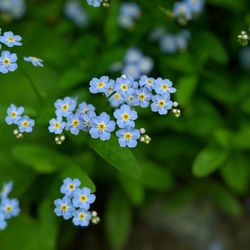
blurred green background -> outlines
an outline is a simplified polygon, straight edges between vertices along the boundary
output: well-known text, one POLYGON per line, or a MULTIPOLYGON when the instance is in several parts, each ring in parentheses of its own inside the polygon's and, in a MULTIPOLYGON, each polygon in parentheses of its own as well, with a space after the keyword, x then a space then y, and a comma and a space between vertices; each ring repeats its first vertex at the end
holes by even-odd
POLYGON ((31 77, 43 95, 46 102, 41 106, 27 80, 20 70, 0 77, 0 182, 14 180, 14 195, 20 199, 22 212, 20 216, 11 220, 7 229, 0 233, 0 250, 59 250, 80 249, 179 250, 248 250, 250 243, 250 200, 249 191, 250 169, 250 84, 249 71, 243 69, 238 59, 240 49, 236 36, 250 25, 250 2, 246 0, 207 0, 204 12, 196 19, 185 26, 192 34, 187 50, 170 55, 162 53, 158 45, 149 41, 148 36, 152 29, 161 26, 172 32, 177 32, 182 28, 167 16, 161 8, 171 9, 175 1, 153 0, 136 1, 142 9, 142 14, 133 29, 127 30, 120 27, 117 22, 121 0, 112 0, 109 8, 93 8, 84 1, 80 1, 88 14, 90 23, 84 28, 78 28, 63 15, 65 0, 27 0, 26 12, 23 18, 14 20, 1 16, 0 25, 3 31, 11 31, 23 37, 23 47, 11 49, 20 57, 32 55, 44 59, 45 68, 35 68, 19 59, 19 64, 31 77), (91 95, 88 90, 89 82, 92 78, 107 75, 114 78, 120 75, 108 72, 112 63, 122 60, 127 48, 135 45, 153 59, 155 64, 151 76, 171 79, 178 91, 175 96, 181 107, 182 115, 177 119, 173 115, 159 116, 148 109, 139 114, 138 127, 144 127, 152 139, 149 145, 143 144, 132 150, 121 149, 115 139, 105 143, 89 139, 89 134, 69 135, 63 145, 59 146, 54 143, 54 138, 47 130, 48 122, 54 115, 54 101, 65 96, 78 96, 78 101, 86 101, 95 105, 98 112, 112 112, 105 97, 91 95), (93 206, 101 218, 101 223, 79 230, 70 223, 56 217, 53 212, 53 200, 60 196, 59 189, 64 176, 77 177, 86 185, 96 190, 97 200, 93 206), (4 123, 6 110, 10 103, 24 106, 28 114, 36 119, 36 126, 32 134, 27 134, 21 141, 15 138, 12 128, 4 123))

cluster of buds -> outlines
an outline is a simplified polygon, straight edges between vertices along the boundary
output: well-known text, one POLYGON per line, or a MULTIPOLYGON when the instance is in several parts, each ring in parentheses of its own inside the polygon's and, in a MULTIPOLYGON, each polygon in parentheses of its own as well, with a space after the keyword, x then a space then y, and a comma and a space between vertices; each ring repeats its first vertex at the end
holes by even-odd
POLYGON ((241 31, 240 35, 238 35, 238 42, 241 44, 239 45, 246 46, 247 46, 250 39, 250 35, 245 31, 241 31))
POLYGON ((109 7, 110 5, 111 0, 103 0, 102 4, 104 8, 105 7, 109 7))
POLYGON ((56 144, 60 145, 64 142, 65 138, 65 135, 62 134, 57 136, 56 135, 55 140, 56 144))
POLYGON ((91 214, 92 218, 91 216, 91 222, 94 224, 98 224, 100 221, 100 217, 98 217, 98 215, 96 211, 92 211, 91 214))
POLYGON ((14 132, 13 132, 17 139, 22 139, 23 137, 23 133, 22 133, 17 129, 15 129, 14 132))
POLYGON ((180 117, 181 113, 181 110, 178 108, 177 108, 179 104, 177 104, 179 103, 175 101, 173 104, 173 108, 172 111, 176 118, 180 117))
POLYGON ((141 134, 140 141, 144 143, 149 144, 151 140, 151 139, 148 135, 144 134, 146 133, 146 130, 143 128, 141 128, 140 131, 141 134))

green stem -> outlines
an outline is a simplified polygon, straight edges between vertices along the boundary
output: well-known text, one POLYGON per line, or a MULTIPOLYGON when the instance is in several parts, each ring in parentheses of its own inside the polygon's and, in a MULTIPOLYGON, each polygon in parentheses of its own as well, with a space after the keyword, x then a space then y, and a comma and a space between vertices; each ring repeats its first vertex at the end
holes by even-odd
POLYGON ((22 69, 21 70, 22 72, 27 79, 31 86, 41 106, 43 105, 43 98, 39 90, 34 82, 28 74, 22 69))

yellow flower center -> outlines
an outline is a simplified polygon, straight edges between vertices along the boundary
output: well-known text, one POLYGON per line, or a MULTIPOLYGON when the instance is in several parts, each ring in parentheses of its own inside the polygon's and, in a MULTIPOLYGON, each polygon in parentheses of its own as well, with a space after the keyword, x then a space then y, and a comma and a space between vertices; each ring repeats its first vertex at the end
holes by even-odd
POLYGON ((76 119, 72 121, 72 126, 74 127, 78 127, 79 125, 79 120, 76 119))
POLYGON ((126 84, 121 84, 121 87, 120 87, 122 91, 127 91, 128 87, 126 84))
POLYGON ((32 60, 34 61, 38 61, 39 59, 35 57, 31 57, 32 60))
POLYGON ((163 91, 164 89, 164 91, 168 90, 168 85, 167 84, 163 84, 161 87, 163 91))
POLYGON ((13 209, 11 205, 7 205, 5 208, 5 211, 8 213, 12 211, 13 209))
POLYGON ((15 41, 16 40, 12 37, 8 37, 10 38, 7 38, 7 41, 11 43, 15 41))
POLYGON ((85 124, 87 127, 90 127, 90 121, 86 121, 85 124))
POLYGON ((115 93, 114 95, 114 99, 117 100, 121 99, 120 98, 120 94, 119 93, 115 93))
POLYGON ((66 212, 68 210, 68 206, 66 204, 62 204, 60 208, 62 210, 60 211, 66 212))
POLYGON ((122 118, 124 121, 128 121, 130 117, 131 116, 127 113, 123 113, 122 118))
POLYGON ((130 132, 126 132, 125 134, 124 132, 124 138, 127 140, 131 140, 132 138, 132 134, 130 132))
POLYGON ((86 195, 81 195, 80 197, 80 201, 83 202, 87 201, 87 199, 86 195))
POLYGON ((163 100, 159 100, 158 102, 158 106, 162 108, 165 106, 165 101, 163 100))
POLYGON ((12 62, 7 58, 4 58, 2 62, 3 62, 4 65, 8 65, 12 62))
POLYGON ((98 130, 102 132, 103 131, 105 130, 106 126, 103 122, 100 122, 98 125, 98 130))
POLYGON ((59 129, 61 126, 60 122, 55 122, 54 127, 54 128, 59 129))
POLYGON ((67 111, 69 109, 69 105, 67 104, 63 104, 61 108, 63 111, 67 111))
POLYGON ((80 220, 84 220, 85 218, 85 214, 83 213, 79 213, 78 217, 80 220))
POLYGON ((24 121, 21 123, 23 127, 28 127, 29 126, 29 122, 28 121, 24 121))
POLYGON ((150 85, 152 85, 153 82, 150 78, 148 81, 147 79, 147 84, 150 85))
POLYGON ((97 88, 101 88, 105 87, 105 83, 104 82, 100 82, 97 84, 97 88))
POLYGON ((68 185, 68 189, 73 190, 75 189, 75 185, 71 183, 71 184, 68 185))
POLYGON ((14 110, 11 114, 11 117, 14 118, 18 115, 17 114, 14 110))
POLYGON ((142 93, 141 94, 140 93, 138 97, 140 101, 144 101, 145 99, 145 95, 146 94, 142 93))

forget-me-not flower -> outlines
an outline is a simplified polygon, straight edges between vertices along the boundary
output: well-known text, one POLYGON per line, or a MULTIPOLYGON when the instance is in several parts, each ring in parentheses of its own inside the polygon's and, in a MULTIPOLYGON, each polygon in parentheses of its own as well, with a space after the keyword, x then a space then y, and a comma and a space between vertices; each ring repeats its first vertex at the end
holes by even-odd
POLYGON ((11 104, 7 110, 7 118, 6 116, 5 120, 8 125, 14 124, 18 124, 16 123, 20 120, 22 113, 23 115, 24 109, 23 107, 16 107, 16 105, 12 104, 11 104))
POLYGON ((88 226, 91 218, 91 215, 89 211, 88 213, 88 211, 84 209, 80 209, 80 210, 75 211, 73 219, 73 224, 77 226, 86 227, 88 226))
POLYGON ((50 123, 49 127, 48 129, 50 133, 59 134, 61 134, 63 131, 65 127, 65 123, 62 119, 61 117, 59 117, 51 119, 49 123, 50 123))
POLYGON ((71 199, 66 196, 65 195, 62 199, 58 199, 54 201, 54 205, 56 206, 54 210, 54 211, 57 216, 61 216, 66 220, 72 218, 75 211, 74 207, 72 206, 71 199))
POLYGON ((80 128, 79 126, 80 130, 87 132, 88 130, 89 132, 90 126, 91 128, 90 121, 93 117, 96 117, 96 113, 94 111, 89 111, 87 114, 83 114, 79 115, 80 123, 80 128))
POLYGON ((72 114, 67 117, 67 121, 65 129, 69 131, 74 135, 78 135, 80 131, 80 122, 79 115, 77 114, 72 114))
POLYGON ((90 208, 90 204, 94 203, 96 196, 93 194, 91 194, 91 190, 89 188, 85 187, 81 189, 80 188, 75 191, 74 193, 72 203, 73 201, 73 206, 76 208, 82 208, 86 210, 88 210, 90 208))
POLYGON ((157 78, 155 82, 155 90, 157 94, 166 94, 175 93, 176 91, 176 90, 173 86, 172 88, 172 83, 171 81, 167 79, 157 78))
POLYGON ((35 124, 35 121, 27 116, 24 116, 20 118, 17 123, 18 127, 20 132, 28 132, 26 133, 32 132, 33 128, 35 124))
POLYGON ((31 57, 24 57, 24 59, 26 62, 30 62, 34 65, 33 66, 37 67, 41 67, 45 66, 43 64, 43 60, 39 58, 30 56, 31 57))
POLYGON ((79 179, 75 178, 76 179, 66 178, 63 183, 63 184, 60 189, 60 191, 63 195, 64 194, 69 197, 72 197, 75 190, 79 187, 81 183, 79 179))
POLYGON ((0 198, 3 198, 1 199, 8 197, 8 196, 12 190, 13 188, 13 182, 9 181, 11 182, 6 182, 4 183, 1 191, 0 192, 0 198))
POLYGON ((0 72, 4 74, 15 71, 17 69, 17 65, 16 63, 17 59, 17 55, 14 53, 11 54, 9 51, 3 51, 1 52, 0 63, 0 72))
POLYGON ((85 103, 87 102, 83 102, 79 104, 77 109, 76 112, 76 113, 81 114, 87 114, 92 111, 93 112, 95 111, 95 107, 91 104, 85 103))
POLYGON ((92 138, 96 139, 99 138, 103 141, 108 140, 109 140, 111 136, 111 131, 112 133, 115 129, 115 122, 111 120, 110 121, 110 116, 106 113, 104 112, 100 114, 100 115, 93 118, 90 121, 91 128, 90 128, 89 132, 92 138))
POLYGON ((15 199, 3 198, 0 210, 4 215, 6 219, 10 219, 10 218, 18 216, 20 212, 19 203, 17 199, 15 199))
POLYGON ((152 94, 151 93, 146 87, 144 87, 135 91, 135 97, 134 97, 132 102, 134 106, 139 106, 143 108, 145 108, 149 106, 149 102, 151 99, 152 94))
POLYGON ((76 99, 70 98, 71 97, 66 97, 63 99, 59 99, 55 102, 56 114, 59 117, 66 117, 72 113, 76 107, 77 104, 76 99))
POLYGON ((140 137, 140 132, 139 130, 129 126, 128 126, 123 129, 119 129, 116 133, 116 136, 120 139, 118 140, 121 147, 125 147, 127 146, 131 148, 133 148, 137 146, 137 141, 140 137))
POLYGON ((3 35, 0 36, 0 42, 4 44, 9 47, 20 46, 23 44, 20 41, 22 40, 21 36, 17 35, 14 35, 13 32, 9 31, 8 32, 4 32, 3 35))
POLYGON ((169 95, 155 95, 157 96, 153 96, 152 99, 153 103, 151 105, 151 109, 153 112, 157 112, 161 115, 163 115, 167 114, 170 109, 172 108, 173 104, 174 103, 170 100, 169 99, 169 95))

